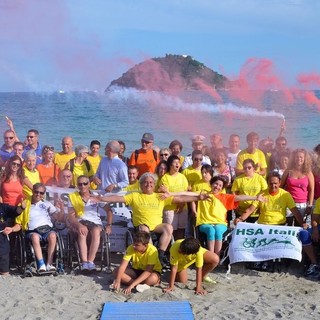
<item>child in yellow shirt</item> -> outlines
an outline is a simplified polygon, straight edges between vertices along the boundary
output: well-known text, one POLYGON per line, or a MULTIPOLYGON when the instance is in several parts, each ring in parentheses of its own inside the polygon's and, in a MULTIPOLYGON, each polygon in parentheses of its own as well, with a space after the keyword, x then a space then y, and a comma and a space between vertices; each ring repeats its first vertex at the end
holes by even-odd
MULTIPOLYGON (((164 292, 169 292, 174 290, 174 281, 185 283, 189 280, 188 279, 187 268, 195 263, 196 269, 196 285, 195 292, 196 294, 205 295, 207 292, 203 289, 202 285, 202 281, 206 278, 208 273, 214 269, 219 263, 219 259, 218 255, 214 253, 209 251, 201 246, 199 240, 192 237, 189 238, 178 240, 171 246, 170 251, 170 257, 171 271, 169 285, 168 287, 164 289, 164 292)), ((213 282, 211 278, 209 282, 213 282)))
POLYGON ((121 283, 128 286, 124 291, 125 294, 130 294, 132 290, 135 286, 138 292, 151 286, 160 284, 160 277, 162 269, 159 259, 157 248, 150 243, 150 234, 143 231, 139 231, 133 234, 133 244, 128 247, 121 263, 119 267, 114 270, 115 279, 113 283, 113 289, 119 292, 121 283), (128 265, 131 260, 132 264, 132 267, 128 265))

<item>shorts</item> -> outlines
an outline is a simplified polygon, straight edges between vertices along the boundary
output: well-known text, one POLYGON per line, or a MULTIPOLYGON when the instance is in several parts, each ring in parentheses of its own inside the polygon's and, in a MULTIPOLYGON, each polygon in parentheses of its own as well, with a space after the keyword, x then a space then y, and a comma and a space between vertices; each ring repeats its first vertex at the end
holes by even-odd
POLYGON ((227 225, 221 224, 201 224, 203 225, 199 225, 199 231, 206 234, 207 240, 208 241, 213 241, 217 240, 218 241, 222 241, 223 239, 223 235, 227 229, 227 225))
POLYGON ((87 227, 89 231, 90 230, 91 230, 96 227, 102 228, 102 226, 88 220, 80 220, 79 222, 83 225, 87 227))
POLYGON ((9 272, 9 257, 10 247, 9 242, 7 236, 2 233, 0 235, 0 272, 3 273, 9 272))
MULTIPOLYGON (((309 229, 304 229, 299 232, 298 236, 303 246, 311 245, 312 243, 312 239, 311 237, 313 229, 312 227, 307 228, 309 229)), ((320 232, 320 225, 318 225, 318 229, 320 232)))
POLYGON ((31 239, 31 237, 33 234, 37 234, 39 237, 41 242, 42 241, 47 241, 48 237, 51 233, 55 233, 55 234, 57 233, 53 230, 50 230, 42 234, 41 234, 35 230, 28 230, 26 233, 26 239, 31 239))
MULTIPOLYGON (((307 203, 295 203, 295 204, 297 208, 301 214, 302 218, 304 218, 306 209, 307 207, 307 203)), ((287 208, 286 213, 286 217, 292 217, 294 216, 290 209, 287 208)))
POLYGON ((172 225, 173 226, 173 230, 181 229, 185 229, 187 227, 188 219, 188 213, 187 209, 183 209, 180 213, 175 213, 175 211, 173 210, 165 210, 163 213, 163 223, 167 223, 172 225))

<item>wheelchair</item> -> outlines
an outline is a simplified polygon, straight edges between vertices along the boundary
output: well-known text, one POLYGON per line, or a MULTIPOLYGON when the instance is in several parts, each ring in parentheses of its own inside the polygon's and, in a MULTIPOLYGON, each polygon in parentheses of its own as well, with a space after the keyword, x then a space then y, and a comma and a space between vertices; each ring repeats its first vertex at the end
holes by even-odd
MULTIPOLYGON (((80 252, 79 245, 77 240, 78 236, 77 232, 71 229, 70 229, 67 236, 67 244, 66 253, 67 255, 66 264, 71 271, 82 271, 82 265, 80 257, 80 252)), ((100 241, 98 250, 96 256, 95 260, 95 264, 99 267, 99 272, 104 270, 108 273, 112 273, 111 266, 111 259, 110 240, 109 235, 105 232, 103 226, 100 236, 100 241)), ((87 245, 89 248, 90 242, 90 235, 88 235, 87 240, 87 245)))
MULTIPOLYGON (((17 233, 13 234, 10 241, 14 241, 13 249, 10 255, 11 262, 11 266, 15 266, 18 272, 24 277, 31 277, 34 275, 56 275, 64 273, 64 245, 62 239, 57 231, 53 230, 56 234, 57 239, 56 246, 54 254, 54 263, 56 270, 52 271, 47 271, 39 272, 37 267, 37 263, 33 246, 31 240, 26 238, 25 233, 21 231, 17 233)), ((48 243, 45 241, 41 241, 40 244, 44 259, 44 261, 47 255, 48 243)))

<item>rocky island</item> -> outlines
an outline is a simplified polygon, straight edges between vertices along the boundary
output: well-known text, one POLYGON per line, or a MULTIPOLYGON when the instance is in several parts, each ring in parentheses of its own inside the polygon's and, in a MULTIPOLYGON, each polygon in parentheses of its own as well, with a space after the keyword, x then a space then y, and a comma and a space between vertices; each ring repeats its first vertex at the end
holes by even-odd
POLYGON ((194 59, 188 55, 178 55, 168 54, 164 57, 149 59, 132 67, 119 78, 111 82, 106 91, 110 90, 116 87, 133 88, 140 90, 167 92, 191 90, 216 89, 224 89, 229 86, 230 82, 226 77, 214 71, 207 67, 202 63, 194 59))

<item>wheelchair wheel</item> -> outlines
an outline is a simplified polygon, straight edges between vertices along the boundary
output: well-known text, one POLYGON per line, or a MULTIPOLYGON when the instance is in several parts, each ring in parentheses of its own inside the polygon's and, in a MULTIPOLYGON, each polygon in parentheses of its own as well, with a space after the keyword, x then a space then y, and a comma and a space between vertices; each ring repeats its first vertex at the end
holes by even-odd
POLYGON ((77 237, 76 233, 71 231, 71 232, 68 233, 68 265, 72 271, 73 270, 77 269, 81 270, 81 263, 79 246, 77 241, 77 237))
POLYGON ((23 274, 25 270, 26 262, 26 256, 25 243, 24 236, 22 232, 21 232, 14 234, 11 239, 14 243, 13 248, 12 246, 13 251, 11 252, 11 256, 12 262, 11 260, 12 265, 17 268, 17 271, 21 274, 23 274))
POLYGON ((132 233, 133 233, 133 229, 129 228, 128 228, 125 236, 126 246, 127 249, 129 245, 130 246, 133 242, 133 238, 132 233))
POLYGON ((101 270, 102 272, 104 266, 107 269, 105 269, 107 273, 111 273, 112 272, 111 267, 111 259, 110 240, 109 235, 103 231, 102 231, 100 243, 101 257, 101 270))

